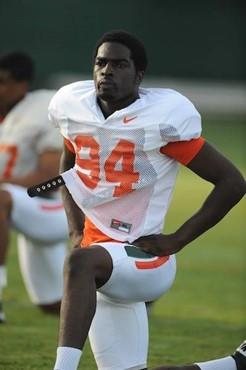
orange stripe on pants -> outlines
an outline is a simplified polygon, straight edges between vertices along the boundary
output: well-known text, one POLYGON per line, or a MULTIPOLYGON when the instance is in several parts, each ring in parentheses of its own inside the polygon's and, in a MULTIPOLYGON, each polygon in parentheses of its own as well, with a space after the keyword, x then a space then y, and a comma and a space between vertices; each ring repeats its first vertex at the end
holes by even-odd
POLYGON ((170 259, 170 256, 162 256, 164 257, 159 257, 159 258, 153 261, 145 262, 147 261, 141 262, 143 261, 135 261, 135 264, 138 269, 146 269, 157 268, 164 264, 166 262, 170 259))

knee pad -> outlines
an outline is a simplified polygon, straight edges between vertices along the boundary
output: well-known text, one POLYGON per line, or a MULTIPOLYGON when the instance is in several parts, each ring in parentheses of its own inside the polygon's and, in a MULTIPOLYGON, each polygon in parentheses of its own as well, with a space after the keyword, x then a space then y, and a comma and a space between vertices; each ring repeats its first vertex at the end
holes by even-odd
POLYGON ((100 293, 97 293, 97 309, 90 329, 89 336, 91 347, 99 370, 124 370, 128 369, 135 370, 146 368, 148 345, 148 323, 145 303, 140 302, 134 303, 124 303, 113 300, 100 293))

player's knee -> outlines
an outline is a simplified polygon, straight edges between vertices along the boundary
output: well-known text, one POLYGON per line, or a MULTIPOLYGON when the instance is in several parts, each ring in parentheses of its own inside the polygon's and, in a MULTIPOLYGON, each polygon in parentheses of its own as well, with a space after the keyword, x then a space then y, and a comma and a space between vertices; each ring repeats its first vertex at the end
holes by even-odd
POLYGON ((88 273, 88 271, 92 271, 93 261, 93 259, 91 251, 87 248, 75 248, 71 250, 70 250, 67 255, 64 267, 64 274, 67 278, 68 275, 71 278, 77 278, 77 276, 82 274, 84 273, 88 273))
POLYGON ((60 311, 61 301, 56 302, 51 304, 39 304, 38 307, 40 308, 43 313, 48 314, 55 315, 59 315, 60 313, 60 311))

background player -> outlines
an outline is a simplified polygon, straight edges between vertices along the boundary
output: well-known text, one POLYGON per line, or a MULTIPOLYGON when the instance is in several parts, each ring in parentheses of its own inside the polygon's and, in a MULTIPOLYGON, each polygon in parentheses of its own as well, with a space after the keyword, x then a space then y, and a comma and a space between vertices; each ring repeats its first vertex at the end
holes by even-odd
POLYGON ((63 191, 73 248, 68 254, 65 265, 65 288, 61 311, 59 344, 55 369, 64 370, 73 370, 77 368, 83 346, 89 330, 90 341, 98 368, 119 370, 132 369, 138 370, 146 368, 148 340, 148 328, 146 310, 143 302, 157 298, 171 286, 175 275, 175 254, 221 220, 245 193, 245 181, 237 169, 201 137, 200 115, 189 101, 179 93, 166 89, 139 89, 147 64, 145 48, 134 36, 124 32, 113 32, 103 36, 97 43, 94 58, 94 81, 79 82, 64 87, 55 95, 50 105, 50 116, 53 123, 60 128, 66 142, 63 154, 61 167, 68 191, 64 187, 63 191), (175 233, 168 235, 161 234, 166 213, 168 209, 178 170, 178 163, 185 165, 202 178, 212 183, 214 187, 199 211, 189 219, 175 233), (84 233, 82 237, 83 218, 80 209, 86 214, 84 233), (129 244, 135 243, 141 250, 129 244))
MULTIPOLYGON (((21 272, 31 301, 46 312, 53 313, 58 313, 63 290, 62 273, 68 235, 66 218, 62 202, 58 193, 54 192, 32 200, 27 196, 26 188, 36 183, 58 174, 59 164, 62 147, 62 140, 58 132, 50 126, 47 113, 47 107, 55 91, 43 90, 28 92, 33 77, 34 69, 33 62, 29 55, 22 52, 13 52, 0 57, 0 114, 1 118, 0 145, 0 302, 3 288, 7 283, 6 264, 10 227, 18 232, 17 240, 21 272)), ((1 312, 0 320, 5 321, 4 313, 1 312)))

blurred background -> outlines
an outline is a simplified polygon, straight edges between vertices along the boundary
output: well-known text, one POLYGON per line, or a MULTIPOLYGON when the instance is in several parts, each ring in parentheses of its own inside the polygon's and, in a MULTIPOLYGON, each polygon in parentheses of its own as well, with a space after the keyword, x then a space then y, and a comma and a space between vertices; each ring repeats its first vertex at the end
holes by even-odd
POLYGON ((144 85, 174 88, 189 97, 201 113, 209 117, 219 117, 225 119, 232 116, 244 119, 246 114, 246 29, 245 25, 246 15, 246 2, 242 0, 137 0, 58 0, 0 0, 0 54, 17 49, 29 52, 33 57, 36 63, 37 70, 33 88, 46 87, 57 88, 67 83, 91 76, 91 58, 96 41, 104 32, 114 29, 122 29, 135 33, 145 44, 149 57, 149 65, 144 85))

